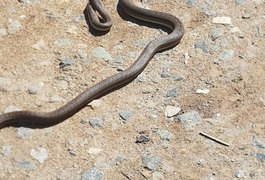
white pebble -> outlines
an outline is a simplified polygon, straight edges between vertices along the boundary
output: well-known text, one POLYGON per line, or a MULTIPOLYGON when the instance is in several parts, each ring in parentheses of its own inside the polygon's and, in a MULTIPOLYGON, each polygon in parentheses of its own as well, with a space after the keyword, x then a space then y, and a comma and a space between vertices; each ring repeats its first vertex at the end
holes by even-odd
POLYGON ((231 18, 229 17, 222 16, 224 17, 217 17, 213 18, 212 22, 215 24, 226 24, 231 25, 232 23, 231 18))
POLYGON ((181 108, 179 107, 171 106, 167 106, 165 112, 165 116, 168 117, 172 117, 176 115, 180 112, 181 108))
POLYGON ((101 151, 102 153, 102 149, 98 148, 89 148, 88 153, 91 154, 95 155, 100 153, 101 151))
POLYGON ((208 89, 196 89, 196 93, 199 94, 207 94, 211 91, 208 89))
POLYGON ((45 160, 46 158, 47 160, 48 154, 48 153, 46 149, 44 148, 34 148, 36 149, 31 149, 31 151, 30 155, 37 160, 42 164, 45 160))

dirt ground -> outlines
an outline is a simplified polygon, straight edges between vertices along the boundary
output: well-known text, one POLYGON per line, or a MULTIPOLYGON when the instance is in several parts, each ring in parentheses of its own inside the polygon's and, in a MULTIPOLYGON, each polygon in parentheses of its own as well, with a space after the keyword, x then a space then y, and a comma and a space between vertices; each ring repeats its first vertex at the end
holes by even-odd
MULTIPOLYGON (((94 179, 173 179, 264 179, 265 175, 265 22, 265 0, 227 1, 216 0, 194 1, 166 0, 134 0, 135 4, 147 8, 169 13, 179 18, 185 26, 185 34, 180 44, 173 49, 157 54, 139 77, 129 85, 102 98, 91 106, 85 108, 71 118, 57 125, 42 129, 31 129, 8 127, 0 130, 0 179, 94 179), (199 121, 189 128, 180 120, 180 116, 191 112, 197 113, 199 121), (171 118, 164 115, 167 106, 182 108, 180 112, 171 118), (230 144, 226 146, 200 135, 201 131, 230 144), (215 17, 229 17, 231 22, 219 24, 213 21, 215 17), (99 127, 93 127, 90 122, 96 118, 101 120, 99 127), (141 135, 150 140, 144 143, 135 143, 141 135), (128 120, 121 120, 121 111, 131 115, 128 120), (149 164, 145 162, 146 157, 150 157, 149 164)), ((51 111, 63 105, 88 87, 132 64, 148 42, 166 33, 158 29, 135 24, 122 19, 117 12, 117 0, 102 1, 113 20, 113 26, 110 32, 101 36, 91 34, 83 14, 87 1, 81 0, 72 1, 66 0, 0 0, 0 8, 0 84, 0 113, 17 109, 40 111, 51 111), (94 57, 93 52, 96 47, 102 47, 113 57, 108 61, 94 57), (66 67, 59 67, 63 60, 68 62, 66 67)))

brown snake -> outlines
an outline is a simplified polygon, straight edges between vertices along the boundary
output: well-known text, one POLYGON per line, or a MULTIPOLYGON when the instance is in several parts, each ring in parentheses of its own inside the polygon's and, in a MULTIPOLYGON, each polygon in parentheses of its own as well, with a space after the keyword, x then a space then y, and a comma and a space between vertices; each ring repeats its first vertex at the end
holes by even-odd
MULTIPOLYGON (((0 115, 0 129, 9 126, 24 126, 45 127, 51 126, 59 123, 69 118, 88 105, 88 103, 124 86, 128 84, 136 78, 145 68, 154 55, 159 51, 165 50, 176 46, 180 41, 184 34, 184 29, 183 25, 179 19, 172 15, 165 13, 144 9, 136 6, 131 3, 131 0, 120 0, 119 2, 121 7, 126 14, 135 18, 164 26, 170 29, 171 33, 153 40, 146 46, 136 61, 127 69, 117 74, 115 74, 103 80, 84 91, 66 104, 55 110, 50 112, 20 111, 5 113, 0 115)), ((105 31, 110 29, 111 23, 109 16, 105 12, 100 1, 101 0, 90 0, 86 9, 88 13, 90 24, 96 29, 105 31), (99 19, 94 19, 96 15, 99 19)))

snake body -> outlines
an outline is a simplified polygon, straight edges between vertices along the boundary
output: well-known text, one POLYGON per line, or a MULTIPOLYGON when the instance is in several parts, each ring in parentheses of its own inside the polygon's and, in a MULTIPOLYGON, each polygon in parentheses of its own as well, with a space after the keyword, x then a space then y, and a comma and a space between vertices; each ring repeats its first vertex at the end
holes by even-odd
MULTIPOLYGON (((124 86, 134 80, 145 68, 154 55, 159 51, 171 48, 179 43, 184 34, 184 29, 183 25, 179 19, 172 15, 165 13, 144 9, 134 5, 130 0, 120 0, 120 4, 125 13, 135 18, 146 21, 165 26, 171 30, 171 33, 153 40, 146 46, 138 58, 130 67, 123 71, 106 78, 81 93, 76 97, 64 105, 53 111, 49 112, 22 111, 18 111, 0 114, 0 128, 11 126, 31 126, 32 124, 36 127, 48 127, 59 123, 69 118, 88 105, 88 103, 124 86)), ((102 5, 98 1, 100 0, 90 0, 90 2, 98 3, 99 6, 93 8, 98 12, 102 10, 102 5)), ((111 22, 108 17, 99 13, 101 17, 106 20, 103 23, 111 26, 111 22)), ((108 28, 104 28, 101 30, 105 30, 108 28)), ((88 8, 90 5, 87 6, 87 12, 88 8)))

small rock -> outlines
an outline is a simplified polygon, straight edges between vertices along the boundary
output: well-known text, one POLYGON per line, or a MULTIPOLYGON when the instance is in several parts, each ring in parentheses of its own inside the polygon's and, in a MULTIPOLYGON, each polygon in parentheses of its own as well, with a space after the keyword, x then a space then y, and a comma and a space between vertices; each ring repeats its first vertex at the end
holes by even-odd
POLYGON ((92 168, 88 171, 83 174, 81 179, 84 180, 104 180, 104 177, 102 173, 95 167, 92 168))
POLYGON ((46 149, 44 148, 37 148, 35 149, 31 149, 31 151, 30 155, 37 160, 42 164, 47 158, 48 157, 48 153, 46 149))
POLYGON ((95 155, 100 153, 101 151, 102 153, 102 149, 98 148, 89 148, 88 151, 89 154, 91 154, 95 155))
POLYGON ((241 170, 239 170, 235 173, 235 177, 238 178, 243 178, 245 175, 243 171, 241 170))
POLYGON ((32 132, 32 130, 28 128, 22 127, 21 127, 17 129, 17 137, 20 139, 24 139, 29 138, 32 132))
POLYGON ((58 39, 54 41, 54 44, 59 47, 65 47, 71 45, 71 41, 69 39, 65 38, 60 38, 62 39, 58 39))
POLYGON ((78 16, 77 15, 74 19, 74 22, 77 23, 83 22, 85 20, 85 16, 83 14, 78 16))
POLYGON ((172 117, 176 115, 180 112, 181 108, 179 107, 171 106, 167 106, 165 112, 165 116, 168 117, 172 117))
POLYGON ((11 146, 2 146, 2 151, 1 152, 3 156, 8 156, 11 152, 11 146))
POLYGON ((31 46, 31 48, 38 50, 39 50, 45 47, 45 41, 42 39, 40 39, 40 40, 36 42, 36 43, 31 46))
POLYGON ((155 156, 147 155, 142 158, 142 162, 145 168, 149 169, 149 170, 153 171, 157 170, 160 165, 161 161, 159 157, 155 156))
POLYGON ((84 64, 88 64, 89 63, 89 59, 88 58, 87 53, 85 53, 79 50, 78 52, 78 56, 82 61, 84 64))
POLYGON ((122 111, 124 112, 120 112, 119 115, 124 121, 130 120, 128 119, 134 114, 132 112, 128 111, 122 111))
POLYGON ((194 44, 195 50, 196 48, 200 49, 205 53, 209 53, 209 48, 206 42, 207 41, 202 40, 197 42, 194 44))
POLYGON ((159 136, 161 140, 165 140, 169 141, 173 138, 173 134, 170 132, 166 130, 159 129, 156 133, 157 133, 158 137, 159 136))
POLYGON ((97 117, 93 118, 89 121, 89 123, 93 128, 101 128, 102 127, 104 122, 101 118, 97 117))
POLYGON ((193 111, 180 115, 177 116, 177 117, 180 121, 181 122, 184 124, 184 128, 187 129, 189 129, 194 127, 198 124, 201 123, 202 120, 198 112, 194 111, 193 111))
POLYGON ((196 93, 199 94, 207 94, 211 91, 208 89, 196 89, 196 93))
POLYGON ((56 102, 62 102, 63 100, 63 98, 58 95, 54 94, 56 95, 54 95, 51 97, 49 102, 53 103, 56 102))
POLYGON ((10 80, 6 78, 1 78, 0 76, 0 91, 8 91, 10 87, 11 83, 11 81, 10 80))
POLYGON ((148 136, 144 135, 140 135, 140 136, 136 138, 136 142, 134 143, 146 143, 150 141, 150 138, 148 136))
POLYGON ((260 161, 264 163, 265 163, 265 154, 257 153, 256 154, 256 158, 260 161))
POLYGON ((36 169, 36 166, 29 161, 23 160, 19 161, 17 161, 17 166, 20 168, 32 171, 36 169))
POLYGON ((101 99, 98 99, 94 100, 87 105, 89 106, 93 109, 99 108, 101 106, 102 102, 102 100, 101 99))
POLYGON ((6 29, 0 28, 0 37, 2 37, 8 35, 8 33, 6 29))
POLYGON ((72 66, 70 65, 74 64, 74 62, 72 58, 68 57, 64 58, 64 59, 60 61, 59 66, 60 68, 64 68, 68 66, 72 66))
POLYGON ((214 24, 218 24, 231 25, 232 24, 231 19, 230 17, 224 17, 226 16, 222 17, 214 17, 212 21, 214 24))
POLYGON ((187 0, 186 3, 191 6, 194 6, 196 2, 196 0, 187 0))
POLYGON ((21 110, 17 107, 13 105, 9 105, 8 107, 4 109, 4 113, 15 112, 15 111, 19 111, 21 110))
POLYGON ((99 59, 101 59, 107 62, 112 60, 113 59, 109 53, 102 47, 97 47, 93 49, 92 54, 93 57, 99 59))
POLYGON ((9 34, 14 34, 19 31, 22 27, 22 26, 19 21, 9 18, 8 20, 7 31, 9 34))
POLYGON ((29 85, 28 90, 29 94, 35 95, 36 94, 43 88, 44 84, 43 82, 39 81, 35 82, 34 82, 29 85))
POLYGON ((264 149, 265 149, 265 143, 262 142, 254 137, 253 138, 253 145, 259 148, 264 149))
POLYGON ((234 51, 232 50, 226 50, 219 56, 219 60, 224 61, 228 60, 232 58, 233 58, 234 54, 234 51))
POLYGON ((211 40, 213 41, 217 39, 218 38, 223 35, 223 30, 219 28, 215 28, 215 29, 210 30, 208 35, 211 40))
POLYGON ((245 0, 235 0, 236 5, 241 5, 245 3, 247 1, 245 0))
POLYGON ((167 91, 166 96, 167 97, 173 98, 177 96, 178 95, 177 88, 173 88, 173 89, 167 91))

